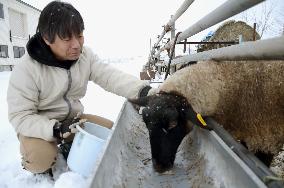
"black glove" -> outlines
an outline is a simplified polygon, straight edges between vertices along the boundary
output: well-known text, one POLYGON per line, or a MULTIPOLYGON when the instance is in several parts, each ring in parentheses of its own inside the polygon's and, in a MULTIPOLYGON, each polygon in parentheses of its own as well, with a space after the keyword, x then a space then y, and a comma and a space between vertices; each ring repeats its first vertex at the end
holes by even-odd
POLYGON ((70 152, 73 141, 74 140, 64 143, 60 144, 59 147, 60 150, 65 160, 67 160, 68 156, 70 152))
POLYGON ((70 136, 72 133, 76 133, 78 131, 76 127, 76 125, 79 125, 87 121, 85 120, 87 119, 81 119, 78 117, 76 117, 72 119, 67 119, 61 122, 58 122, 54 125, 53 130, 53 136, 56 138, 61 140, 66 138, 70 136))

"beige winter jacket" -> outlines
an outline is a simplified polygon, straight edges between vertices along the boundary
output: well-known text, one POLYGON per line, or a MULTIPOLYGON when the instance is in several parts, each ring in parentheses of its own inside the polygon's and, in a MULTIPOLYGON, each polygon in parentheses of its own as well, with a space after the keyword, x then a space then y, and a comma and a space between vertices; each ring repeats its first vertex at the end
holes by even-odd
POLYGON ((53 126, 55 122, 60 121, 69 117, 73 117, 79 112, 83 112, 83 107, 80 101, 85 95, 88 81, 92 81, 108 91, 121 96, 129 98, 135 98, 143 87, 150 84, 146 81, 142 81, 135 77, 113 68, 109 64, 105 64, 89 49, 84 47, 81 55, 79 59, 69 70, 57 67, 49 66, 41 64, 27 55, 22 62, 16 66, 11 75, 7 95, 9 120, 17 132, 25 136, 40 138, 49 141, 54 141, 53 132, 53 126))

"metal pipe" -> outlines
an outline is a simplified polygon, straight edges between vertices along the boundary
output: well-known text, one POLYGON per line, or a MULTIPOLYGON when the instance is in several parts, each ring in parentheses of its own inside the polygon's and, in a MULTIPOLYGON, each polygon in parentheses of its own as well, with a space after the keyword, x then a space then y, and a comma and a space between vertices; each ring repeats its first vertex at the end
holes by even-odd
POLYGON ((188 8, 194 1, 195 0, 185 0, 178 10, 176 12, 172 18, 170 20, 167 25, 171 26, 171 25, 175 23, 175 22, 188 8))
POLYGON ((203 41, 199 42, 187 42, 187 39, 185 39, 185 42, 183 41, 176 44, 233 44, 231 45, 235 44, 239 44, 238 42, 234 41, 211 41, 203 42, 205 41, 201 42, 203 41))
POLYGON ((175 22, 188 8, 194 1, 195 0, 185 0, 178 10, 176 12, 171 18, 167 24, 166 24, 162 33, 158 39, 159 40, 155 43, 154 47, 157 46, 167 32, 170 31, 171 26, 172 26, 175 22))
POLYGON ((213 127, 213 131, 208 134, 214 135, 214 132, 221 138, 223 142, 225 142, 228 147, 248 166, 259 179, 265 183, 267 187, 272 188, 278 188, 283 187, 283 182, 279 181, 271 181, 265 182, 265 179, 271 177, 275 177, 275 174, 261 161, 252 153, 246 149, 243 145, 237 142, 226 130, 213 119, 210 117, 206 117, 205 119, 208 124, 212 129, 213 127))
POLYGON ((244 42, 240 44, 222 48, 216 49, 211 50, 185 56, 175 59, 172 62, 173 65, 176 64, 184 63, 192 61, 209 60, 214 60, 219 61, 226 60, 230 61, 237 60, 284 60, 284 36, 280 36, 275 38, 263 40, 244 42))
MULTIPOLYGON (((250 8, 255 5, 261 2, 266 1, 264 0, 228 0, 223 4, 204 17, 200 20, 184 31, 180 34, 177 40, 177 43, 198 33, 222 21, 239 13, 245 10, 250 8)), ((156 55, 156 57, 159 56, 160 52, 164 50, 169 49, 173 44, 173 40, 169 42, 162 48, 160 50, 156 55)))

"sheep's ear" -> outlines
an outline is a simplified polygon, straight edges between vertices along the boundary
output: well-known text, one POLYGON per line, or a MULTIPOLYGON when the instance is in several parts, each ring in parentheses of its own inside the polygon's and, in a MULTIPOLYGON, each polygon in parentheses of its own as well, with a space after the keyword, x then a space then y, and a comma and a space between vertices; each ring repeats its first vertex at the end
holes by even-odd
POLYGON ((176 127, 177 125, 177 121, 170 121, 169 123, 168 130, 170 130, 176 127))
POLYGON ((151 96, 145 96, 147 97, 142 97, 135 99, 128 99, 128 101, 134 104, 136 104, 140 106, 147 106, 149 102, 149 98, 150 100, 151 96))
POLYGON ((187 112, 186 113, 186 118, 192 123, 200 127, 208 130, 212 130, 212 127, 209 127, 207 123, 206 123, 201 115, 196 113, 190 105, 189 108, 187 112))
POLYGON ((196 123, 196 114, 190 104, 187 110, 186 108, 185 114, 187 119, 191 121, 192 123, 196 123))

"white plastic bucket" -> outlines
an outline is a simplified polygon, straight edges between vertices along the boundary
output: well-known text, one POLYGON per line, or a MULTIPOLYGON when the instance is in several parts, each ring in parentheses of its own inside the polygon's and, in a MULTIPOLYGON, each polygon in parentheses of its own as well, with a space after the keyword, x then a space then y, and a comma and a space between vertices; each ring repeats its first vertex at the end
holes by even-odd
POLYGON ((84 128, 77 126, 78 131, 75 136, 67 160, 68 167, 73 171, 78 173, 85 177, 88 177, 93 169, 95 168, 97 158, 102 150, 105 144, 107 137, 110 135, 111 131, 110 129, 106 128, 96 124, 88 122, 84 122, 84 128))

